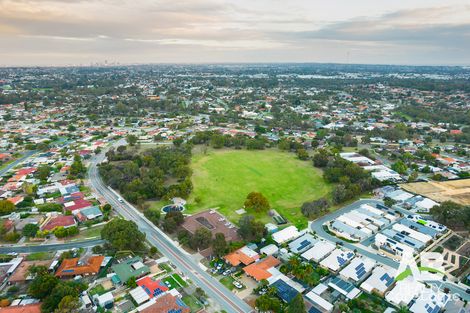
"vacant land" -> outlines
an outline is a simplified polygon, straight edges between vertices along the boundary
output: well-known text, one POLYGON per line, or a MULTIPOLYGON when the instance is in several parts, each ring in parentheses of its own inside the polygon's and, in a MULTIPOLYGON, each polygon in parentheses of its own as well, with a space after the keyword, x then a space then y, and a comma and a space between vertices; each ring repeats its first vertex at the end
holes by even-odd
POLYGON ((433 181, 427 182, 409 183, 400 185, 402 188, 408 191, 425 196, 433 200, 438 202, 449 201, 449 200, 463 205, 470 205, 470 179, 463 179, 459 180, 447 181, 441 182, 437 182, 433 181))
MULTIPOLYGON (((328 195, 331 189, 331 185, 324 182, 321 171, 313 167, 311 161, 300 161, 293 154, 276 150, 249 151, 245 150, 222 150, 216 151, 212 150, 205 154, 199 153, 194 156, 192 162, 193 173, 192 178, 194 189, 190 198, 187 213, 196 212, 211 208, 217 208, 232 221, 236 222, 240 217, 235 211, 242 208, 247 195, 254 190, 260 192, 267 197, 273 209, 295 224, 303 223, 307 220, 301 215, 300 208, 303 202, 317 199, 328 195)), ((247 212, 267 222, 271 220, 266 213, 247 212)))

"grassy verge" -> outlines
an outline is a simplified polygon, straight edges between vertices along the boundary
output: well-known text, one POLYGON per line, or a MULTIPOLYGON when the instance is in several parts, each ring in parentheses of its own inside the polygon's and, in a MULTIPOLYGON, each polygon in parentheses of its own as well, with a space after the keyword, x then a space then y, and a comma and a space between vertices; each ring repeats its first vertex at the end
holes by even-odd
POLYGON ((198 312, 202 307, 201 303, 193 296, 191 295, 186 295, 182 297, 183 302, 190 308, 191 312, 198 312))
POLYGON ((27 255, 26 257, 26 261, 37 261, 48 260, 53 258, 55 253, 51 252, 35 252, 37 253, 32 253, 27 255))

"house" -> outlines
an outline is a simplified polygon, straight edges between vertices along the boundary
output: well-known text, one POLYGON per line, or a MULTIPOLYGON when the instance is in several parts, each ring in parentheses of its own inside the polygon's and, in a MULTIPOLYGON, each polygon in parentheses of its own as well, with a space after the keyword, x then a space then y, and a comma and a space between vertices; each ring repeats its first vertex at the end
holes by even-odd
POLYGON ((314 238, 312 235, 307 233, 300 237, 289 243, 289 248, 292 253, 299 254, 304 252, 309 249, 317 242, 318 242, 318 239, 314 238))
POLYGON ((0 312, 3 313, 41 313, 41 303, 33 303, 35 304, 19 305, 13 305, 6 307, 4 307, 0 308, 0 312))
POLYGON ((225 256, 224 258, 226 262, 233 266, 237 266, 241 264, 245 265, 245 266, 250 264, 258 260, 260 258, 259 257, 258 253, 251 249, 246 246, 243 247, 225 256))
POLYGON ((375 236, 375 246, 380 250, 382 250, 390 254, 398 256, 408 255, 412 255, 415 251, 412 247, 408 246, 397 241, 391 238, 389 238, 383 234, 380 233, 375 236))
POLYGON ((281 279, 279 279, 273 283, 269 286, 274 287, 275 287, 276 292, 278 297, 284 301, 285 303, 289 303, 300 293, 296 289, 292 287, 289 283, 281 279))
POLYGON ((348 266, 341 270, 340 275, 346 279, 351 281, 356 282, 362 281, 373 268, 377 264, 373 259, 362 257, 357 257, 352 260, 348 266))
POLYGON ((356 288, 353 284, 350 283, 345 281, 338 277, 334 277, 327 285, 340 293, 350 300, 356 298, 361 292, 360 290, 356 288))
POLYGON ((157 312, 162 313, 190 313, 191 309, 179 298, 169 293, 167 293, 162 296, 158 298, 152 298, 149 302, 145 303, 137 308, 137 311, 143 313, 153 313, 157 312))
POLYGON ((28 271, 31 266, 44 266, 48 269, 52 262, 51 260, 45 260, 43 261, 25 261, 21 262, 12 275, 8 278, 8 282, 12 284, 17 283, 23 283, 29 280, 33 279, 34 278, 28 275, 28 271))
POLYGON ((253 278, 257 281, 260 281, 264 279, 267 279, 272 276, 270 269, 275 267, 279 265, 280 261, 273 256, 269 256, 255 263, 253 263, 243 268, 244 272, 249 276, 253 278))
POLYGON ((270 244, 260 249, 260 253, 268 256, 270 255, 274 255, 278 253, 279 252, 279 248, 274 244, 270 244))
POLYGON ((102 263, 104 259, 104 256, 92 256, 87 259, 83 261, 78 258, 64 259, 57 270, 54 276, 61 277, 73 277, 79 275, 84 276, 91 275, 95 275, 99 272, 102 263))
POLYGON ((336 249, 328 256, 320 262, 320 265, 334 272, 336 272, 340 269, 344 267, 347 263, 353 259, 355 255, 353 251, 348 250, 336 249))
POLYGON ((446 294, 441 292, 437 292, 431 288, 426 288, 415 301, 411 306, 409 310, 414 313, 429 313, 440 312, 444 307, 449 300, 450 296, 446 294))
POLYGON ((424 284, 416 280, 411 276, 397 282, 394 288, 388 293, 387 293, 385 297, 387 301, 399 307, 403 305, 408 306, 413 299, 418 296, 425 287, 424 284))
POLYGON ((377 266, 373 271, 371 275, 361 284, 360 288, 369 293, 375 292, 382 296, 384 296, 387 290, 389 290, 394 282, 395 270, 385 266, 377 266))
POLYGON ((124 284, 132 277, 140 278, 150 273, 150 268, 144 264, 141 257, 134 257, 129 259, 125 260, 118 264, 113 265, 112 268, 116 275, 117 279, 116 283, 124 284))
POLYGON ((165 293, 165 292, 169 290, 169 288, 160 280, 155 280, 148 276, 146 276, 136 281, 137 285, 143 289, 147 294, 149 298, 158 297, 165 293))
POLYGON ((282 244, 297 238, 301 235, 298 230, 295 226, 290 226, 272 234, 272 239, 278 244, 282 244))
POLYGON ((312 247, 301 255, 301 257, 309 261, 312 260, 318 263, 319 262, 325 257, 331 253, 332 251, 336 249, 336 246, 332 243, 328 241, 324 240, 319 240, 319 241, 315 243, 312 247))
POLYGON ((60 227, 68 228, 71 227, 76 226, 77 224, 73 216, 69 215, 57 215, 55 216, 51 216, 44 221, 43 225, 39 228, 42 230, 53 231, 55 228, 60 227))
POLYGON ((111 291, 100 295, 94 295, 94 302, 98 304, 101 308, 107 309, 111 309, 113 305, 114 301, 114 297, 111 291))
POLYGON ((79 214, 80 214, 86 218, 86 220, 90 220, 97 219, 103 217, 103 214, 98 206, 91 206, 93 207, 88 207, 80 210, 79 214))
POLYGON ((318 311, 323 312, 332 312, 334 305, 328 301, 321 297, 321 294, 329 288, 323 284, 321 283, 318 285, 305 295, 305 296, 318 311))

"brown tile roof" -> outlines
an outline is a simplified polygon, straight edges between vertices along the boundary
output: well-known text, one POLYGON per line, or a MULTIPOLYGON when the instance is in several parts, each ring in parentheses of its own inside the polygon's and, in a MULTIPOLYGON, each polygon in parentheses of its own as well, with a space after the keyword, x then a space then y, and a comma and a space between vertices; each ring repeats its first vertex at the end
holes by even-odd
POLYGON ((269 269, 276 266, 280 264, 279 260, 272 256, 268 256, 260 261, 247 266, 243 269, 247 275, 252 276, 255 280, 259 281, 265 279, 266 279, 272 276, 272 274, 268 272, 269 269))
POLYGON ((180 313, 190 313, 191 311, 189 307, 187 306, 179 299, 170 294, 166 294, 156 299, 155 303, 140 311, 140 313, 167 313, 173 310, 181 310, 180 313))
POLYGON ((44 266, 49 267, 52 262, 51 260, 47 260, 43 261, 23 261, 9 278, 8 281, 13 283, 18 282, 23 282, 26 280, 27 274, 29 268, 34 265, 37 266, 44 266))
POLYGON ((59 277, 69 276, 73 276, 87 274, 98 274, 99 270, 104 259, 104 256, 91 256, 86 262, 85 264, 80 265, 78 264, 79 260, 78 258, 67 259, 63 260, 56 272, 55 275, 59 277))

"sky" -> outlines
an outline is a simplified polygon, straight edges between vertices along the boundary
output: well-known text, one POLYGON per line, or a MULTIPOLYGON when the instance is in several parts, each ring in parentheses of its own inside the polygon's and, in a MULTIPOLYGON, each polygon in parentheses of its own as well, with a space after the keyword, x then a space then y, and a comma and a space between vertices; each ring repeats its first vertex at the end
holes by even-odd
POLYGON ((0 0, 0 66, 14 66, 87 65, 91 63, 118 62, 122 64, 165 63, 324 62, 343 63, 430 65, 470 65, 470 1, 465 0, 105 0, 0 0))

